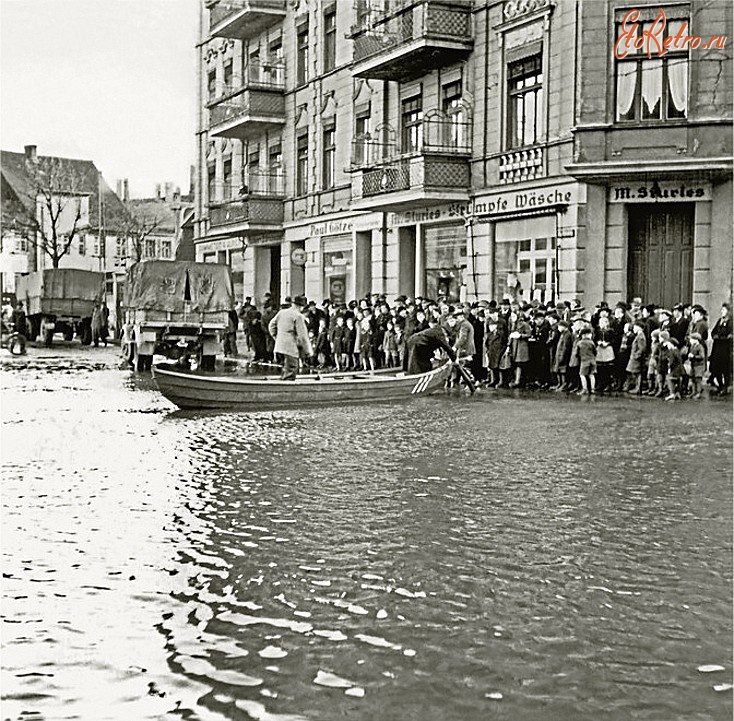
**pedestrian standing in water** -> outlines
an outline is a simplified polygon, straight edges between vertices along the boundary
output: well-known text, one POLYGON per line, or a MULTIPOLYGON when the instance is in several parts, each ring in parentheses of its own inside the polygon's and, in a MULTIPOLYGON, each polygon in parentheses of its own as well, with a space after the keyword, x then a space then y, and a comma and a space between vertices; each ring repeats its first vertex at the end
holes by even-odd
POLYGON ((280 380, 295 380, 299 367, 299 358, 313 356, 313 351, 302 309, 306 304, 305 298, 297 296, 291 300, 290 307, 281 308, 269 323, 268 330, 275 341, 274 352, 283 356, 283 367, 280 380))
POLYGON ((456 355, 449 341, 448 335, 442 326, 431 320, 427 329, 413 334, 408 340, 406 344, 408 352, 408 374, 415 374, 424 373, 431 370, 433 354, 437 350, 444 350, 452 361, 456 361, 456 355))

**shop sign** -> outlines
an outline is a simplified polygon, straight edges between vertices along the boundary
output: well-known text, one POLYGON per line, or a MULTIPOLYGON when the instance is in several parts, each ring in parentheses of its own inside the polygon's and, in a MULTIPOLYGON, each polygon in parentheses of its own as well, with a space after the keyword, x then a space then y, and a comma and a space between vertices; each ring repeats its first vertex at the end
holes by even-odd
POLYGON ((305 250, 301 248, 294 248, 291 253, 291 260, 294 265, 299 266, 304 266, 306 262, 307 256, 305 250))
POLYGON ((334 220, 321 223, 311 224, 309 227, 309 234, 313 237, 342 234, 351 232, 353 228, 353 224, 351 220, 334 220))
POLYGON ((706 183, 693 184, 677 181, 656 182, 646 184, 630 184, 610 186, 609 201, 613 203, 657 202, 706 201, 711 200, 711 185, 706 183))
POLYGON ((459 220, 466 221, 470 219, 480 222, 487 222, 507 214, 528 211, 546 210, 551 213, 557 206, 566 206, 577 202, 575 194, 575 186, 562 185, 506 192, 463 203, 459 202, 421 209, 389 214, 388 225, 393 226, 409 225, 426 222, 459 220))

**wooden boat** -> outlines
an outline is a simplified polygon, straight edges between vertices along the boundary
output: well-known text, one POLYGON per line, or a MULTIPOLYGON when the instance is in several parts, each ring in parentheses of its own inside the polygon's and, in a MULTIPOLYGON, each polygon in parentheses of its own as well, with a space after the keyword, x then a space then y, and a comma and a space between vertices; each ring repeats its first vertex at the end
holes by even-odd
POLYGON ((300 375, 293 381, 284 381, 274 377, 253 378, 241 375, 218 375, 197 371, 189 371, 170 364, 153 365, 152 375, 161 393, 181 409, 209 409, 258 410, 291 408, 324 405, 388 401, 426 394, 443 387, 454 365, 450 360, 443 364, 423 374, 409 374, 395 371, 391 374, 345 373, 300 375))

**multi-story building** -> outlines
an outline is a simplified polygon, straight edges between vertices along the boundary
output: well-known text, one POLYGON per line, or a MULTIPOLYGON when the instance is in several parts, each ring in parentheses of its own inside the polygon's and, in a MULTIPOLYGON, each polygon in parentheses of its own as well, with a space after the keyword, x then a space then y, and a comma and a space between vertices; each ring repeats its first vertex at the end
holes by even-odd
POLYGON ((2 151, 0 161, 0 178, 3 216, 2 220, 3 260, 2 272, 3 292, 14 293, 16 275, 52 267, 75 268, 114 273, 118 241, 128 224, 128 214, 120 199, 109 187, 92 161, 38 155, 36 145, 27 145, 22 153, 2 151))
POLYGON ((676 2, 662 6, 668 23, 660 30, 659 6, 620 0, 453 0, 359 0, 354 4, 331 0, 204 0, 202 12, 199 76, 200 109, 194 240, 198 259, 230 263, 244 294, 260 299, 267 290, 277 297, 304 292, 310 297, 344 301, 370 293, 445 296, 455 300, 509 296, 543 300, 579 298, 585 304, 642 296, 646 302, 668 304, 680 299, 712 305, 732 295, 732 124, 731 7, 725 0, 676 2), (622 57, 626 15, 640 9, 633 51, 622 57), (683 41, 678 33, 701 37, 710 48, 683 41))

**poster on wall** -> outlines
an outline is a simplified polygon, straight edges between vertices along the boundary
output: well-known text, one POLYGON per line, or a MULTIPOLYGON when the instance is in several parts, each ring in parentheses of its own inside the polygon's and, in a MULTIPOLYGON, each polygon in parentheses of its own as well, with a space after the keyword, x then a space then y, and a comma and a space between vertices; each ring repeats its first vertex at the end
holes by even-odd
POLYGON ((343 275, 339 276, 329 276, 329 296, 332 303, 337 304, 342 304, 346 303, 346 277, 343 275))

